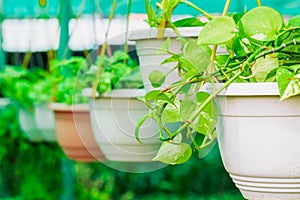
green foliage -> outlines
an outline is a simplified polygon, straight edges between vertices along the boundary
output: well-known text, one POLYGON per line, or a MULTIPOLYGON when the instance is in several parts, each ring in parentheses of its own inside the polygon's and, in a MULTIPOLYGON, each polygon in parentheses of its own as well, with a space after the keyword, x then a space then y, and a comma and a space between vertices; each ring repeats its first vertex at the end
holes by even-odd
MULTIPOLYGON (((181 79, 169 85, 166 89, 149 91, 145 96, 144 102, 151 109, 146 116, 157 122, 159 129, 159 137, 162 141, 162 147, 157 156, 161 161, 173 164, 178 152, 183 155, 183 151, 178 151, 180 144, 186 144, 186 140, 178 143, 176 149, 165 151, 166 144, 171 143, 179 135, 185 135, 192 148, 199 151, 199 155, 206 155, 216 139, 216 127, 218 112, 214 100, 216 96, 233 82, 277 82, 281 100, 300 94, 300 31, 299 16, 295 16, 285 23, 282 16, 275 10, 268 7, 261 6, 243 13, 233 14, 226 16, 218 16, 211 20, 204 26, 196 40, 191 39, 187 41, 182 40, 182 52, 175 54, 168 50, 169 40, 162 48, 171 55, 163 63, 172 62, 177 63, 176 68, 181 79), (219 82, 225 83, 219 88, 210 94, 203 92, 203 84, 208 83, 214 83, 219 82), (217 55, 208 47, 220 45, 227 52, 217 55), (178 122, 182 125, 174 131, 168 128, 168 122, 178 122), (174 160, 170 159, 173 155, 174 160)), ((157 84, 158 80, 162 80, 162 75, 154 71, 150 78, 153 84, 157 84)), ((144 116, 138 124, 142 124, 144 116)), ((136 137, 138 138, 138 130, 137 126, 136 137)), ((186 147, 188 156, 190 151, 186 147)), ((163 83, 160 81, 158 87, 163 83)))
POLYGON ((61 184, 60 161, 62 154, 57 144, 45 143, 31 143, 24 138, 19 126, 17 116, 17 107, 13 103, 3 108, 0 108, 0 125, 1 129, 0 152, 0 198, 19 197, 22 199, 49 199, 49 194, 51 194, 51 199, 59 199, 59 197, 62 192, 61 184))
POLYGON ((50 64, 50 75, 49 79, 44 81, 52 84, 52 89, 53 93, 51 99, 57 102, 62 103, 72 104, 81 103, 87 103, 88 99, 82 95, 82 90, 85 88, 90 86, 93 80, 92 78, 83 79, 84 74, 89 70, 88 63, 84 57, 71 57, 70 59, 64 60, 53 60, 50 64))
POLYGON ((95 66, 87 73, 92 74, 96 74, 100 66, 101 70, 101 74, 98 85, 97 90, 100 94, 109 91, 113 89, 130 88, 139 88, 143 87, 142 79, 137 61, 131 58, 128 53, 123 51, 119 50, 115 51, 112 57, 105 56, 98 56, 95 62, 95 66))
POLYGON ((138 174, 134 174, 122 172, 107 168, 106 166, 98 163, 87 164, 79 163, 76 165, 77 177, 78 182, 76 195, 77 199, 124 199, 128 200, 139 199, 151 199, 155 198, 164 200, 165 199, 222 199, 235 200, 233 199, 241 200, 243 199, 225 171, 221 162, 218 148, 214 148, 210 155, 205 158, 200 160, 196 156, 192 156, 190 160, 182 165, 170 166, 167 167, 154 172, 138 174))
POLYGON ((172 140, 163 142, 157 154, 153 159, 153 161, 159 161, 168 164, 181 164, 185 162, 190 158, 192 154, 192 150, 189 144, 183 143, 182 142, 182 136, 183 135, 179 134, 172 140))
MULTIPOLYGON (((0 73, 0 81, 1 91, 4 96, 20 106, 28 110, 31 110, 33 106, 32 89, 33 85, 37 83, 41 79, 45 78, 47 75, 45 71, 39 68, 27 69, 20 66, 5 66, 3 70, 0 73)), ((44 98, 43 95, 39 97, 44 98)))
POLYGON ((181 19, 175 22, 173 22, 172 18, 174 10, 175 10, 178 5, 183 4, 187 5, 193 8, 201 13, 206 15, 207 13, 206 12, 202 10, 191 2, 186 0, 158 0, 155 4, 155 9, 153 8, 153 4, 152 0, 145 0, 145 7, 147 15, 147 19, 146 21, 149 25, 150 27, 154 27, 165 28, 170 27, 174 28, 179 27, 203 26, 205 23, 201 22, 199 19, 195 18, 187 18, 181 19))

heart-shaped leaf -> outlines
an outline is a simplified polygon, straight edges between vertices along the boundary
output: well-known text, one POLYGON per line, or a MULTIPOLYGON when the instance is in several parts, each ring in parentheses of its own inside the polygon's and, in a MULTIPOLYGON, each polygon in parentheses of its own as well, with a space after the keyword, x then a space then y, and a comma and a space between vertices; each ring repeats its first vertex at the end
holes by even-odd
POLYGON ((281 68, 277 70, 276 76, 280 93, 280 100, 283 100, 293 96, 298 95, 300 94, 300 76, 299 74, 295 75, 290 71, 289 70, 284 68, 281 68))
POLYGON ((221 16, 215 18, 207 23, 201 31, 198 37, 198 43, 201 44, 211 45, 216 44, 221 44, 225 43, 230 40, 235 36, 234 29, 235 31, 235 23, 233 19, 233 18, 226 16, 221 16))
POLYGON ((211 62, 210 55, 206 50, 205 48, 204 48, 195 41, 193 40, 191 40, 184 46, 183 51, 183 57, 191 64, 190 66, 196 71, 200 73, 205 71, 211 62))
POLYGON ((182 139, 182 135, 180 134, 178 134, 174 139, 173 141, 164 141, 157 154, 152 160, 155 161, 159 161, 164 163, 173 165, 177 164, 181 164, 185 162, 190 158, 192 154, 192 151, 191 146, 185 143, 181 143, 182 139))
POLYGON ((279 66, 278 58, 277 57, 273 57, 270 55, 267 56, 263 58, 257 59, 256 62, 253 66, 253 71, 256 81, 258 82, 273 81, 273 79, 267 80, 266 79, 268 74, 274 69, 278 68, 279 66))
POLYGON ((145 95, 145 100, 148 101, 150 100, 155 101, 160 100, 165 101, 171 104, 175 105, 173 101, 165 94, 163 93, 159 90, 153 90, 149 92, 145 95))
POLYGON ((165 78, 166 78, 164 73, 158 70, 153 70, 149 75, 148 79, 150 80, 151 84, 154 88, 158 88, 159 87, 165 82, 165 78))
MULTIPOLYGON (((217 106, 214 101, 210 101, 204 108, 201 112, 199 116, 199 120, 197 122, 196 127, 198 132, 203 134, 205 135, 212 134, 212 133, 215 128, 217 122, 218 116, 218 111, 217 106)), ((201 105, 205 102, 210 95, 208 93, 204 92, 198 92, 196 96, 197 98, 197 103, 199 103, 201 105)))
POLYGON ((250 38, 261 41, 272 41, 276 39, 277 38, 277 34, 282 27, 284 21, 280 13, 279 13, 275 10, 269 7, 260 6, 253 9, 246 13, 241 19, 242 26, 244 30, 244 33, 250 38))
POLYGON ((194 102, 188 99, 181 101, 180 111, 182 118, 183 121, 190 121, 193 114, 196 110, 197 108, 197 104, 194 102))

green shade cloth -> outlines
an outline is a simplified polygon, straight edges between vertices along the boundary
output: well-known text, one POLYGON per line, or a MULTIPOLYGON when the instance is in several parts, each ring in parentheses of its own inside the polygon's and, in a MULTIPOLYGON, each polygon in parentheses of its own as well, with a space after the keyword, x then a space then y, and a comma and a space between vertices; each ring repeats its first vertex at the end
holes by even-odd
MULTIPOLYGON (((41 7, 38 0, 3 0, 4 14, 4 18, 24 18, 57 17, 60 3, 60 0, 47 0, 47 4, 46 7, 41 7)), ((89 14, 101 11, 104 16, 108 16, 110 11, 112 0, 70 0, 74 17, 78 16, 78 14, 89 14)), ((262 4, 275 8, 283 14, 290 15, 296 15, 300 13, 300 0, 261 0, 262 4)), ((189 0, 192 2, 207 11, 207 12, 218 13, 222 12, 223 7, 226 1, 227 0, 189 0)), ((249 9, 256 5, 256 0, 232 0, 230 8, 230 12, 238 11, 242 11, 246 9, 249 9)), ((144 0, 132 0, 132 9, 131 9, 133 13, 145 13, 144 4, 144 0)), ((128 0, 118 0, 118 3, 116 11, 116 15, 125 15, 127 11, 127 5, 128 0)), ((199 13, 191 8, 186 6, 182 6, 175 9, 175 14, 185 14, 196 15, 199 13)))

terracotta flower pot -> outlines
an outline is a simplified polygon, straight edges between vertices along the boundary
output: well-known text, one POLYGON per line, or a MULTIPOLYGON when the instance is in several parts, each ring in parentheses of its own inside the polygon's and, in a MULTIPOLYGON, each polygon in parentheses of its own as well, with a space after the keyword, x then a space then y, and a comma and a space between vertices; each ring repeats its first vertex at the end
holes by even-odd
POLYGON ((65 104, 53 103, 49 106, 55 111, 56 122, 57 138, 59 144, 67 156, 68 157, 73 160, 80 161, 88 162, 95 161, 101 161, 105 160, 105 159, 96 142, 93 135, 90 121, 90 117, 88 105, 83 104, 70 106, 65 104))

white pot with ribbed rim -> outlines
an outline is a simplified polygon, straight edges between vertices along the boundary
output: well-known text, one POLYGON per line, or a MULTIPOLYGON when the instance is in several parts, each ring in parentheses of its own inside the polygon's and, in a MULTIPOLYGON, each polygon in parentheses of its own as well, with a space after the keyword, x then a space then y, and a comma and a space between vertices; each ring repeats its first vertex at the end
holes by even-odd
POLYGON ((226 169, 241 192, 246 199, 257 200, 293 200, 300 199, 300 158, 299 154, 300 150, 300 96, 296 96, 286 100, 279 101, 279 95, 277 83, 236 83, 229 86, 225 91, 218 95, 217 100, 220 110, 219 120, 217 128, 219 134, 218 139, 220 149, 223 162, 226 169))
MULTIPOLYGON (((135 41, 136 45, 136 49, 139 60, 140 66, 144 87, 147 92, 153 89, 150 82, 148 78, 149 74, 154 70, 159 70, 166 74, 176 66, 176 62, 160 65, 164 60, 170 57, 170 53, 164 52, 158 53, 158 50, 162 47, 165 42, 167 38, 170 38, 169 50, 175 53, 179 53, 181 51, 181 47, 180 40, 176 39, 178 37, 174 30, 170 28, 166 28, 164 34, 164 39, 157 39, 158 28, 149 28, 147 29, 142 29, 133 31, 129 35, 129 40, 135 41)), ((178 28, 178 30, 183 37, 188 38, 197 38, 201 30, 201 27, 187 27, 183 28, 178 28)), ((164 88, 177 81, 180 79, 176 71, 174 71, 168 75, 165 82, 161 88, 164 88)))
POLYGON ((158 129, 156 123, 150 121, 145 123, 140 131, 140 139, 144 144, 140 144, 135 137, 135 130, 136 124, 141 117, 148 113, 148 108, 136 97, 145 95, 145 91, 140 89, 120 89, 105 93, 96 99, 92 98, 90 100, 90 107, 91 123, 95 138, 101 150, 109 161, 134 162, 150 162, 155 156, 161 144, 161 143, 157 137, 157 133, 158 129))

